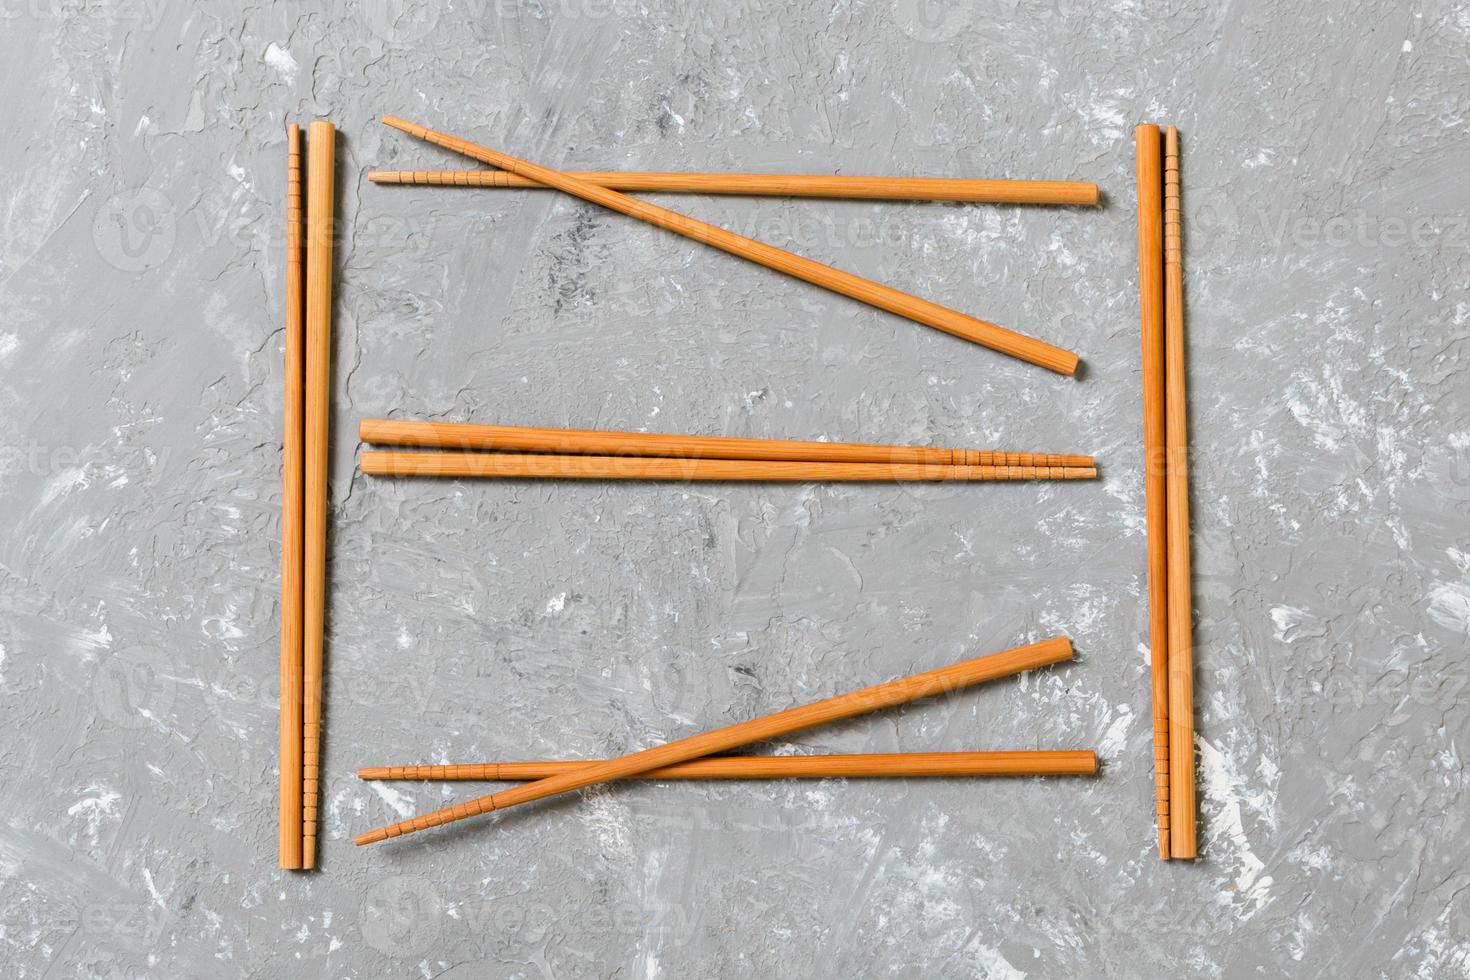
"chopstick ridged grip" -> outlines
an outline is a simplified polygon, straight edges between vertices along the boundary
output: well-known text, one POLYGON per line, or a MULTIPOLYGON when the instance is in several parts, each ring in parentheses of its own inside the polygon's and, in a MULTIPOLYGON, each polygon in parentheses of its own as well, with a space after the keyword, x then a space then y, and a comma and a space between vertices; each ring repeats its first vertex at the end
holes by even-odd
POLYGON ((987 681, 1071 659, 1074 653, 1069 638, 1055 637, 1048 640, 891 681, 683 739, 498 792, 358 835, 354 843, 365 845, 612 780, 629 778, 644 772, 922 698, 946 693, 987 681))
POLYGON ((684 236, 906 318, 1065 375, 1074 375, 1078 364, 1077 355, 1063 349, 892 288, 609 189, 395 117, 384 116, 384 124, 424 140, 684 236))

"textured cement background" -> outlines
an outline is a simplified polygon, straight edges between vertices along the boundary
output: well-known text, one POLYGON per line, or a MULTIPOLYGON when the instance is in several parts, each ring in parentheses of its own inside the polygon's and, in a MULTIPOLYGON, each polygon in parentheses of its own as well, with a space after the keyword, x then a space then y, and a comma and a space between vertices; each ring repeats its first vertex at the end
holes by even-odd
POLYGON ((1470 8, 1446 2, 933 5, 922 0, 805 4, 590 0, 335 5, 5 1, 0 48, 0 433, 5 451, 0 539, 0 799, 0 966, 6 976, 208 977, 1255 976, 1470 976, 1465 765, 1470 632, 1469 146, 1470 8), (807 735, 779 751, 1097 746, 1107 763, 1099 780, 638 785, 599 790, 374 849, 354 849, 351 834, 481 789, 359 784, 357 765, 615 753, 1064 630, 1077 641, 1077 664, 807 735), (330 650, 323 871, 303 876, 274 868, 284 122, 319 116, 340 124, 341 256, 336 326, 330 650), (1086 359, 1081 380, 1062 379, 551 193, 373 188, 365 169, 466 164, 376 124, 386 110, 557 166, 1086 178, 1102 183, 1107 206, 1093 210, 684 198, 664 202, 1068 346, 1086 359), (1194 867, 1154 859, 1146 673, 1132 127, 1141 117, 1177 121, 1184 133, 1194 446, 1203 856, 1194 867), (970 487, 470 484, 365 480, 354 473, 356 419, 384 415, 1099 453, 1107 474, 1098 484, 970 487))

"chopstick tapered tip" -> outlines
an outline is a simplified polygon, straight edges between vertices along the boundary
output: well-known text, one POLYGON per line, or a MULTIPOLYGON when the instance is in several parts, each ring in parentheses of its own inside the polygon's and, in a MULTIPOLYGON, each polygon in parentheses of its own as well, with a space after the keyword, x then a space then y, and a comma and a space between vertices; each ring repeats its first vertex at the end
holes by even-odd
POLYGON ((380 767, 365 767, 358 770, 357 775, 360 780, 379 780, 389 778, 388 769, 380 767))
POLYGON ((388 835, 385 829, 382 828, 358 835, 354 839, 355 846, 362 846, 379 842, 387 839, 388 835))

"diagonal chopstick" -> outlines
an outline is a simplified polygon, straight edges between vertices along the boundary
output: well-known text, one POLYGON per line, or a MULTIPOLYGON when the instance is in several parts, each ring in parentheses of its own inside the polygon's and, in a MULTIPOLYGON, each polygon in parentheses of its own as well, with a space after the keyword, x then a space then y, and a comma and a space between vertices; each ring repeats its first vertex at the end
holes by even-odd
POLYGON ((884 310, 1065 375, 1074 375, 1078 364, 1078 356, 1066 350, 883 285, 609 189, 395 117, 384 116, 384 124, 424 140, 649 223, 884 310))
POLYGON ((354 838, 359 847, 607 781, 620 779, 831 722, 1071 659, 1074 653, 1070 641, 1062 636, 902 678, 725 727, 526 784, 379 828, 354 838))

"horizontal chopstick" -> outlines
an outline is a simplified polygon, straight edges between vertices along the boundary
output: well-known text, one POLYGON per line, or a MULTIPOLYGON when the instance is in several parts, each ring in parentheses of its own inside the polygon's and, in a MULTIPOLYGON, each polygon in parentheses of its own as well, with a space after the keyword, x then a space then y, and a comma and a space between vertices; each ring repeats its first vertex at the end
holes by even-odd
POLYGON ((387 125, 424 140, 646 222, 884 310, 1065 375, 1074 375, 1080 359, 1069 351, 892 288, 658 206, 494 150, 387 115, 382 120, 387 125))
MULTIPOLYGON (((1095 751, 1050 750, 1046 751, 1013 751, 708 757, 659 768, 629 778, 655 780, 930 777, 965 776, 1094 775, 1099 767, 1095 751)), ((609 760, 574 760, 359 768, 360 780, 511 781, 543 779, 609 760)))
POLYGON ((659 456, 676 458, 830 462, 910 463, 1006 466, 1094 467, 1093 456, 747 438, 674 435, 665 434, 378 419, 362 419, 359 425, 359 437, 364 443, 442 449, 626 456, 659 456))
POLYGON ((980 466, 937 464, 842 463, 754 460, 689 459, 657 457, 391 451, 367 451, 361 452, 360 469, 364 474, 378 476, 685 481, 797 482, 905 482, 1067 480, 1096 478, 1095 467, 980 466))
POLYGON ((514 787, 370 831, 354 838, 357 845, 368 844, 609 781, 629 778, 644 772, 722 752, 846 718, 932 696, 1071 659, 1074 654, 1069 638, 1059 637, 894 680, 686 738, 514 787))
MULTIPOLYGON (((1098 185, 1089 182, 1009 179, 934 178, 717 173, 612 171, 565 171, 571 177, 619 192, 661 192, 735 195, 1053 205, 1096 205, 1099 199, 1098 185)), ((376 183, 390 185, 445 186, 494 188, 547 189, 547 185, 504 170, 442 171, 370 171, 367 178, 376 183)))

